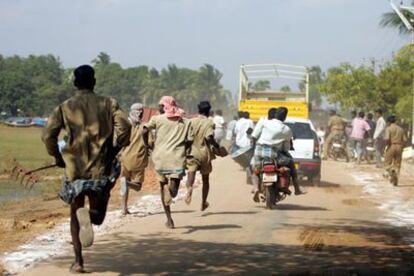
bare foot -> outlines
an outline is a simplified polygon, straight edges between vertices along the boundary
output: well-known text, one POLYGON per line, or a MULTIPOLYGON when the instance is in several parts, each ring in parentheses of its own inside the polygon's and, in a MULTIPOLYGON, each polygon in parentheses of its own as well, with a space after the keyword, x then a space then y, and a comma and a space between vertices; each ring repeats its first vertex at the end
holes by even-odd
POLYGON ((163 191, 164 199, 164 203, 167 207, 168 206, 172 204, 172 197, 170 192, 169 185, 164 185, 163 191))
POLYGON ((165 224, 166 227, 170 229, 174 229, 175 227, 173 220, 168 220, 165 224))
POLYGON ((91 223, 89 210, 86 208, 79 208, 76 212, 77 220, 78 218, 79 228, 79 235, 80 241, 83 247, 88 247, 92 246, 94 239, 94 235, 93 228, 91 223))
POLYGON ((86 272, 83 267, 83 266, 77 263, 73 263, 70 268, 70 272, 74 274, 77 274, 86 273, 86 272))
POLYGON ((255 191, 254 194, 253 198, 254 202, 259 203, 260 201, 259 195, 259 191, 255 191))
POLYGON ((127 216, 127 215, 131 214, 129 210, 127 209, 126 209, 122 211, 122 216, 127 216))
POLYGON ((192 188, 188 188, 185 198, 185 202, 188 206, 189 205, 191 204, 192 196, 192 188))
POLYGON ((307 194, 307 192, 302 190, 296 190, 295 193, 295 195, 302 195, 307 194))
POLYGON ((202 203, 201 210, 202 211, 206 210, 209 206, 209 203, 206 201, 203 205, 202 203))

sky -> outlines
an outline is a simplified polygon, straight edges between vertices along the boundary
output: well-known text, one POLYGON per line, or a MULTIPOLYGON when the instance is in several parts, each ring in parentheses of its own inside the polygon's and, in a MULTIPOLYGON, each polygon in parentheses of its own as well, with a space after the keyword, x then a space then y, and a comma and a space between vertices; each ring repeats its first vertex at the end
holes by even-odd
POLYGON ((197 69, 205 63, 210 63, 216 67, 224 74, 223 85, 234 93, 238 89, 239 64, 264 63, 283 63, 309 66, 318 65, 325 69, 346 61, 358 66, 372 57, 383 61, 389 59, 393 53, 409 41, 408 37, 401 36, 394 29, 383 29, 378 26, 383 13, 391 10, 388 0, 68 0, 0 0, 0 54, 7 56, 14 55, 26 56, 30 54, 51 54, 59 56, 65 67, 74 67, 81 64, 89 63, 102 51, 109 53, 113 61, 119 63, 124 67, 148 65, 159 69, 173 63, 179 66, 197 69))

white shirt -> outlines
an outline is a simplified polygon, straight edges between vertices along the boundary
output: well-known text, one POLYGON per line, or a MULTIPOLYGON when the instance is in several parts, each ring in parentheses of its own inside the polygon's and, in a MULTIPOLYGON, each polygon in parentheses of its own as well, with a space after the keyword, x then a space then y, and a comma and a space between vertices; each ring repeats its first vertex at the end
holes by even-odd
POLYGON ((213 121, 215 125, 215 129, 223 129, 224 125, 225 122, 223 117, 219 115, 215 115, 213 119, 213 121))
POLYGON ((292 132, 289 127, 284 124, 280 121, 276 119, 272 119, 270 120, 266 118, 261 118, 257 124, 251 136, 257 139, 257 143, 261 145, 267 145, 280 148, 280 149, 289 150, 290 148, 290 142, 293 136, 292 132))
POLYGON ((383 138, 384 136, 385 129, 386 127, 386 123, 383 117, 382 116, 377 120, 376 125, 375 131, 373 137, 374 139, 383 138))
POLYGON ((235 141, 237 146, 241 148, 247 147, 251 145, 251 141, 249 135, 247 134, 247 130, 251 128, 251 129, 255 128, 252 120, 244 118, 240 118, 236 123, 234 131, 235 131, 236 135, 236 139, 235 141))
POLYGON ((235 126, 237 122, 236 120, 233 120, 228 123, 228 125, 226 135, 226 139, 228 140, 232 140, 234 136, 234 134, 235 126))

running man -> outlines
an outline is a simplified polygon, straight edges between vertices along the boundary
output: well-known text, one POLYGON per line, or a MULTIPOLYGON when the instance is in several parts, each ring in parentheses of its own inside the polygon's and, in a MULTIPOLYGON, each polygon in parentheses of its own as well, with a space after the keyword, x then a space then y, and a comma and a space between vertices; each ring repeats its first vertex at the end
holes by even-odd
POLYGON ((119 149, 129 144, 130 130, 130 125, 125 115, 121 110, 115 100, 95 94, 93 90, 95 85, 94 69, 87 64, 74 69, 74 84, 77 88, 76 94, 57 107, 50 116, 43 133, 42 139, 49 154, 54 157, 58 166, 65 169, 66 180, 59 195, 66 202, 70 204, 70 226, 75 257, 75 261, 71 267, 71 272, 78 273, 84 272, 84 262, 82 254, 82 247, 90 247, 93 242, 93 229, 91 223, 98 225, 102 224, 105 217, 111 189, 117 176, 114 172, 114 161, 119 149), (68 138, 61 154, 58 149, 58 139, 61 129, 65 130, 68 138), (84 208, 85 196, 89 198, 89 210, 84 208))
POLYGON ((166 226, 171 229, 175 227, 171 214, 170 206, 173 197, 177 196, 180 182, 185 173, 185 167, 187 152, 191 147, 193 136, 190 120, 185 119, 181 117, 182 113, 178 107, 174 98, 170 96, 163 96, 159 104, 161 114, 152 117, 148 123, 144 125, 143 135, 145 146, 149 149, 148 139, 150 130, 156 130, 156 137, 154 147, 152 154, 152 160, 159 179, 161 191, 161 199, 167 218, 166 226))
POLYGON ((122 214, 125 215, 129 214, 128 207, 128 203, 129 187, 138 192, 141 190, 145 174, 145 169, 148 165, 148 156, 143 137, 143 131, 144 127, 141 123, 144 111, 144 106, 140 103, 136 103, 131 106, 129 116, 129 120, 132 126, 131 132, 130 143, 123 151, 120 159, 121 163, 121 185, 120 190, 122 214))
POLYGON ((218 151, 220 147, 214 138, 214 123, 208 118, 211 108, 209 101, 203 101, 198 104, 199 115, 191 120, 191 124, 194 136, 194 140, 191 149, 187 162, 188 173, 187 188, 187 193, 185 201, 188 205, 191 203, 191 198, 196 174, 196 170, 201 172, 203 185, 202 192, 202 198, 201 211, 204 211, 209 205, 207 201, 209 190, 209 176, 212 171, 212 161, 215 157, 211 147, 215 147, 218 151))

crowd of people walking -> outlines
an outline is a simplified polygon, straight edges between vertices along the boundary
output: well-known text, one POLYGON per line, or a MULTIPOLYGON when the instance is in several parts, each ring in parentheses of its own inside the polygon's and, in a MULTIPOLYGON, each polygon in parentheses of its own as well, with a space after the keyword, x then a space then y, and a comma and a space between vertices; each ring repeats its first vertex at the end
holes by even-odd
POLYGON ((402 127, 397 122, 397 118, 393 115, 388 116, 385 120, 382 109, 378 109, 373 113, 366 114, 363 110, 359 112, 351 111, 351 121, 349 122, 338 114, 333 110, 331 110, 327 128, 325 133, 320 133, 323 137, 324 142, 323 149, 323 159, 327 159, 331 156, 335 139, 346 141, 345 145, 346 147, 345 154, 347 160, 355 161, 358 165, 363 161, 370 163, 375 161, 376 168, 385 168, 385 176, 394 170, 400 172, 403 151, 404 147, 407 142, 406 133, 402 127))

